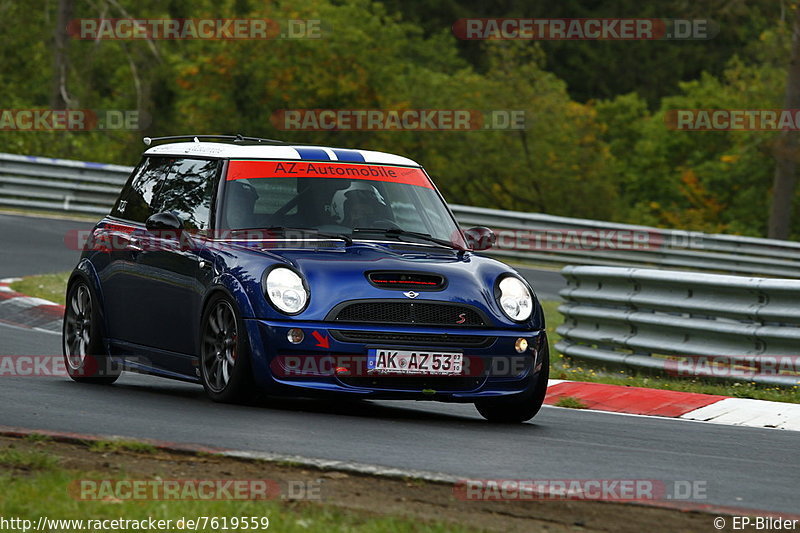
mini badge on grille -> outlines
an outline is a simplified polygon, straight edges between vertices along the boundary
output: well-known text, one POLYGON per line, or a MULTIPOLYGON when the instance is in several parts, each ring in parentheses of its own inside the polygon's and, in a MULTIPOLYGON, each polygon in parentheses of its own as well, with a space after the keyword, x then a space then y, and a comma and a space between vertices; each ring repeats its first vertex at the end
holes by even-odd
POLYGON ((419 293, 412 291, 409 291, 402 293, 409 298, 413 299, 417 297, 419 294, 419 293))

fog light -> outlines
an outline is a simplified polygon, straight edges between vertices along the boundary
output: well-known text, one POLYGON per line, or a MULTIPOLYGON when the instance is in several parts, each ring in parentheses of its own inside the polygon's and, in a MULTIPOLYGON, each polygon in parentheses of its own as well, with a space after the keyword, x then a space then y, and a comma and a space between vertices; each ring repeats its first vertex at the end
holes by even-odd
POLYGON ((287 333, 287 338, 290 343, 294 344, 298 344, 302 342, 304 338, 304 334, 302 329, 296 328, 291 328, 287 333))
POLYGON ((518 338, 515 343, 515 348, 518 353, 522 353, 526 351, 528 347, 528 342, 526 339, 522 338, 518 338))

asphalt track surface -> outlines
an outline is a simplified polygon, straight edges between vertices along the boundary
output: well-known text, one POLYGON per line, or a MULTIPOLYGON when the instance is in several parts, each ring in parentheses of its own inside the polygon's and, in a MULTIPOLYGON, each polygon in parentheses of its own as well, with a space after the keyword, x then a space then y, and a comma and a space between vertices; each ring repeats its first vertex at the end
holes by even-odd
MULTIPOLYGON (((472 406, 417 402, 320 402, 305 400, 279 400, 255 406, 218 405, 206 399, 200 386, 127 373, 112 387, 81 385, 62 378, 4 377, 0 386, 0 425, 172 441, 241 450, 279 453, 437 472, 478 479, 646 479, 664 482, 670 491, 674 480, 702 482, 707 496, 696 503, 800 513, 797 491, 800 468, 797 451, 800 440, 799 432, 726 426, 678 420, 620 415, 545 407, 532 422, 517 426, 493 426, 483 421, 472 406)), ((73 223, 0 215, 0 277, 15 276, 36 272, 65 270, 72 265, 75 252, 63 253, 62 235, 73 223), (9 238, 9 231, 23 233, 9 238)), ((0 325, 2 355, 50 355, 60 353, 58 335, 0 325)))

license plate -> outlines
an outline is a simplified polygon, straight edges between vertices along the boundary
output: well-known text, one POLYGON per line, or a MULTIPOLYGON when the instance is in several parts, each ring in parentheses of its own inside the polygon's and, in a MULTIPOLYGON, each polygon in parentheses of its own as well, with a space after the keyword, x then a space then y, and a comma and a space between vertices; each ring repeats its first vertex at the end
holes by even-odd
POLYGON ((463 353, 452 353, 417 351, 408 351, 388 349, 369 349, 367 363, 367 371, 371 373, 415 374, 422 375, 461 375, 463 370, 463 353))

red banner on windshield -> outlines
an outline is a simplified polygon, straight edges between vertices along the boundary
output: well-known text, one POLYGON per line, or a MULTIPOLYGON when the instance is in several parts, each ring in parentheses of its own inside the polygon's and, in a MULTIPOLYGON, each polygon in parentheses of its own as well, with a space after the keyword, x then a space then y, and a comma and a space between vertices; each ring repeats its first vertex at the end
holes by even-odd
POLYGON ((419 168, 400 167, 383 165, 361 164, 329 162, 284 161, 230 160, 226 180, 269 178, 284 178, 288 177, 303 178, 339 178, 378 181, 411 185, 429 188, 434 188, 425 173, 419 168))

